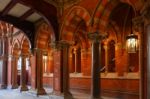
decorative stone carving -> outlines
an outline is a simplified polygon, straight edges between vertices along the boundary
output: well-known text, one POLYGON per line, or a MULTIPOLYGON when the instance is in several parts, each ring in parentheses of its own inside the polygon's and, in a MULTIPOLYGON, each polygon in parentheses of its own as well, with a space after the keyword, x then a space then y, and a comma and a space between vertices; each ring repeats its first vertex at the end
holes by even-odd
POLYGON ((132 21, 133 21, 134 29, 134 30, 138 32, 142 30, 139 29, 143 26, 141 25, 145 26, 143 25, 144 21, 144 17, 142 16, 137 16, 139 17, 135 17, 132 21))
POLYGON ((102 40, 106 38, 107 38, 107 34, 101 34, 97 32, 93 33, 89 33, 88 36, 88 37, 91 41, 98 42, 100 41, 98 40, 102 40))

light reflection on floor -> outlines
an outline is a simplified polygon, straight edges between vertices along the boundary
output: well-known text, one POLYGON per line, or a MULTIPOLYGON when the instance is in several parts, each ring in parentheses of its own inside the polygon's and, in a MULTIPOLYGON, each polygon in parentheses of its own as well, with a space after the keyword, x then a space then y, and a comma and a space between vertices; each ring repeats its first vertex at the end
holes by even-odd
MULTIPOLYGON (((47 91, 48 95, 40 96, 37 97, 34 91, 32 90, 26 92, 22 92, 22 93, 18 90, 20 89, 12 89, 14 90, 10 89, 4 89, 6 90, 0 89, 0 99, 65 99, 62 97, 60 97, 48 94, 52 92, 52 89, 46 88, 46 93, 47 91)), ((78 91, 71 91, 71 93, 72 93, 74 98, 77 99, 89 99, 90 98, 90 94, 78 91)), ((114 98, 109 98, 103 97, 103 99, 112 99, 114 98)))

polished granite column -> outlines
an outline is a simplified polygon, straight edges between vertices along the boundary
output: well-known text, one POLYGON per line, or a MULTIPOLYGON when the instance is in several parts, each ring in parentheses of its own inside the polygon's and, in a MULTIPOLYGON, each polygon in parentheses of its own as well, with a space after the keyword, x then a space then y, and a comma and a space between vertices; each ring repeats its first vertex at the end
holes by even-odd
POLYGON ((26 82, 26 77, 27 79, 26 74, 26 57, 28 56, 24 55, 21 55, 22 60, 21 63, 22 64, 21 67, 21 84, 20 91, 28 91, 28 88, 26 82))
POLYGON ((92 74, 92 78, 90 79, 92 79, 91 84, 91 99, 101 99, 100 88, 101 90, 100 85, 100 68, 102 67, 100 62, 101 58, 100 60, 101 53, 100 49, 101 45, 100 43, 103 38, 103 35, 98 34, 100 33, 94 32, 96 33, 90 33, 89 32, 88 37, 91 41, 91 45, 92 47, 91 49, 92 53, 91 51, 92 55, 92 70, 91 68, 92 72, 91 70, 92 74))
POLYGON ((69 60, 68 62, 69 56, 69 48, 70 44, 69 43, 65 41, 61 41, 60 43, 62 48, 61 52, 62 50, 62 68, 63 66, 62 70, 63 69, 62 73, 63 77, 62 84, 63 82, 62 86, 63 84, 63 89, 64 99, 72 99, 73 98, 72 95, 69 90, 69 60))

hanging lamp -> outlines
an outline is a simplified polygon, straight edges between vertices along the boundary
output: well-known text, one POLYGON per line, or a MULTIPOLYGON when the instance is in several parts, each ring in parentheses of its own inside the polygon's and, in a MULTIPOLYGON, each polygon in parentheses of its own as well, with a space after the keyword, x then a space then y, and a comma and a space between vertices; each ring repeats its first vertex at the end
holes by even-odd
POLYGON ((127 47, 126 45, 128 53, 136 53, 136 52, 138 48, 138 36, 133 33, 132 26, 132 12, 130 7, 131 15, 131 30, 130 34, 126 37, 126 43, 127 47))

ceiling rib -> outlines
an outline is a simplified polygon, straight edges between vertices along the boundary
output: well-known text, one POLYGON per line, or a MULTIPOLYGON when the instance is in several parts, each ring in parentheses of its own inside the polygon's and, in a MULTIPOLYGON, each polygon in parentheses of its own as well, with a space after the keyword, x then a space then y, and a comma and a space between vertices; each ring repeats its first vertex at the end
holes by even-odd
POLYGON ((20 20, 24 20, 32 14, 35 12, 33 11, 35 10, 31 9, 29 10, 20 17, 20 20))
POLYGON ((1 16, 2 15, 3 16, 7 15, 10 10, 14 7, 14 4, 15 6, 18 1, 19 0, 12 0, 5 8, 2 12, 1 16))

